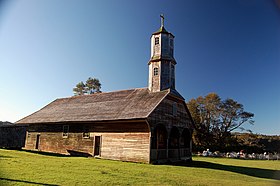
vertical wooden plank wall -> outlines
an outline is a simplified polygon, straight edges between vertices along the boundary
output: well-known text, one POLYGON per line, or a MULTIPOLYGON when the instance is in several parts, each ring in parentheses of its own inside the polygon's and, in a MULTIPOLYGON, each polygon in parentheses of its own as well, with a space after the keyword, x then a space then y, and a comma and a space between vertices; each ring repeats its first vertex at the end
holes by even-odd
POLYGON ((69 124, 69 130, 68 137, 64 138, 62 134, 63 125, 67 125, 67 123, 61 124, 52 124, 30 125, 27 133, 25 149, 36 150, 36 145, 37 135, 39 135, 39 151, 50 152, 64 154, 69 154, 70 151, 74 151, 94 155, 94 140, 95 136, 101 136, 101 145, 100 158, 116 160, 139 162, 149 163, 150 141, 150 132, 146 122, 128 121, 130 122, 113 122, 93 123, 69 124), (90 134, 90 138, 83 138, 83 128, 87 128, 90 134))

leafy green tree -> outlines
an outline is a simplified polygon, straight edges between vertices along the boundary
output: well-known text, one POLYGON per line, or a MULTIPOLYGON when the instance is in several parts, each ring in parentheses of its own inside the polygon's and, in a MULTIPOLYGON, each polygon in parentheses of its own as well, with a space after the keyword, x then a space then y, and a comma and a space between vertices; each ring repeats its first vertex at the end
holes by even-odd
POLYGON ((73 88, 74 95, 78 96, 79 95, 83 95, 86 93, 85 86, 85 85, 82 81, 78 83, 75 88, 73 88))
POLYGON ((221 100, 221 98, 215 93, 210 93, 204 97, 201 96, 195 99, 191 99, 187 104, 195 124, 194 126, 195 130, 194 135, 194 141, 195 145, 205 148, 214 148, 221 149, 226 147, 230 145, 231 137, 231 132, 236 129, 246 130, 242 126, 247 122, 252 125, 254 121, 252 119, 255 114, 248 112, 244 111, 243 105, 234 100, 229 98, 225 100, 221 100))
POLYGON ((100 79, 94 78, 89 77, 84 85, 83 81, 79 82, 76 86, 77 87, 73 88, 74 95, 82 95, 86 94, 101 93, 101 84, 99 80, 100 79))
POLYGON ((100 79, 94 78, 89 77, 87 81, 86 82, 85 87, 86 85, 86 90, 88 94, 99 93, 101 92, 101 84, 99 80, 100 79))

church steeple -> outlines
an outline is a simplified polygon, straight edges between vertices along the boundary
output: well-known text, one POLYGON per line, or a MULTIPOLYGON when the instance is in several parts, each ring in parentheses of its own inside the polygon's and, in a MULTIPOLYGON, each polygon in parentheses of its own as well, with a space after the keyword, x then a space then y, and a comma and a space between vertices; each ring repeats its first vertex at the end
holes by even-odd
POLYGON ((176 62, 173 55, 174 53, 174 36, 173 34, 168 32, 164 27, 164 16, 160 14, 161 21, 161 25, 158 31, 154 32, 151 37, 151 58, 148 63, 149 67, 149 89, 151 92, 155 92, 167 89, 174 89, 175 91, 175 68, 176 62))

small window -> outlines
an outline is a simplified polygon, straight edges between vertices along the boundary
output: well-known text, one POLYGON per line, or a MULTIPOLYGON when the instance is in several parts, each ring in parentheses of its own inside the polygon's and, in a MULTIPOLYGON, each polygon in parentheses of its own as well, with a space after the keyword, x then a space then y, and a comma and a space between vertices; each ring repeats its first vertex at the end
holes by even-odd
POLYGON ((170 39, 170 45, 173 49, 174 44, 173 39, 170 39))
POLYGON ((30 143, 31 141, 31 133, 27 131, 27 142, 30 143))
POLYGON ((69 130, 69 125, 63 125, 63 135, 62 133, 63 138, 68 138, 69 130))
POLYGON ((159 37, 155 37, 155 45, 158 45, 159 43, 159 37))
POLYGON ((177 103, 173 103, 172 108, 172 112, 173 116, 176 116, 177 114, 177 103))
POLYGON ((154 76, 157 76, 158 74, 158 68, 156 66, 154 69, 154 76))
POLYGON ((170 54, 173 58, 173 48, 170 48, 170 54))
POLYGON ((89 127, 88 126, 84 126, 83 131, 83 138, 90 138, 89 127))
POLYGON ((175 76, 175 68, 173 64, 171 66, 171 77, 174 78, 175 76))

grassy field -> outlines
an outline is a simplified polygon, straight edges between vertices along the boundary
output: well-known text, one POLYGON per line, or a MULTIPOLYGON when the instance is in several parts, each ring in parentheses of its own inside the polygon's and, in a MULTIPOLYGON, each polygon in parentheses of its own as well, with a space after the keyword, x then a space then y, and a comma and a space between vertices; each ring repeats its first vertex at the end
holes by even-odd
POLYGON ((93 158, 69 157, 40 154, 22 151, 0 149, 0 185, 228 185, 255 185, 280 185, 280 161, 246 160, 194 157, 191 165, 152 165, 95 159, 93 158))

